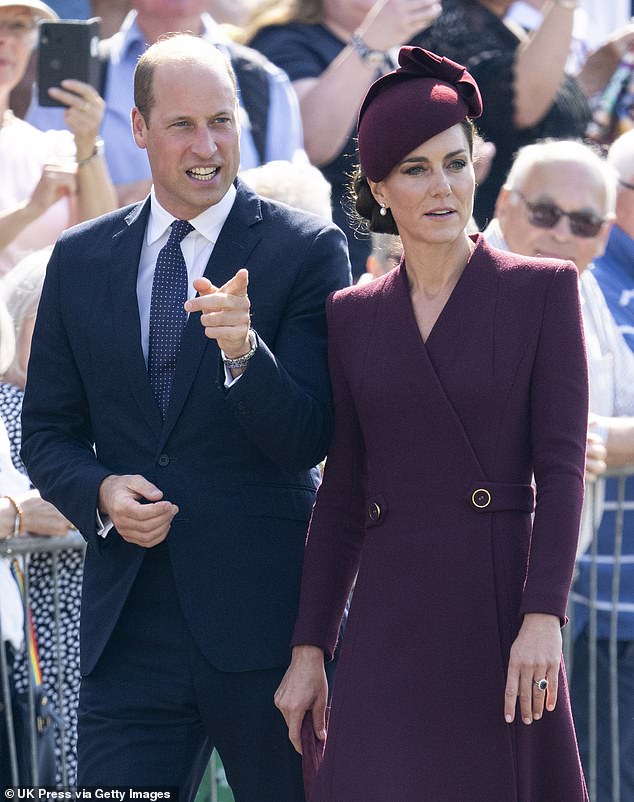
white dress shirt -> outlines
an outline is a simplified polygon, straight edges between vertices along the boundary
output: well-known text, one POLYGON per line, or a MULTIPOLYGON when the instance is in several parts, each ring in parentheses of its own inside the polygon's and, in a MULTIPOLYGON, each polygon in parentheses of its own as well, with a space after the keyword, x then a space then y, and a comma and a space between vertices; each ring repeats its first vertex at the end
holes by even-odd
MULTIPOLYGON (((137 280, 137 296, 141 327, 141 341, 146 364, 148 356, 150 304, 154 272, 158 254, 169 238, 170 227, 176 218, 161 206, 152 187, 150 195, 150 213, 141 251, 137 280)), ((211 206, 195 218, 188 220, 194 229, 181 241, 181 248, 187 269, 188 277, 188 300, 197 295, 193 285, 194 279, 202 277, 221 230, 233 206, 237 190, 232 184, 227 193, 219 203, 211 206)))

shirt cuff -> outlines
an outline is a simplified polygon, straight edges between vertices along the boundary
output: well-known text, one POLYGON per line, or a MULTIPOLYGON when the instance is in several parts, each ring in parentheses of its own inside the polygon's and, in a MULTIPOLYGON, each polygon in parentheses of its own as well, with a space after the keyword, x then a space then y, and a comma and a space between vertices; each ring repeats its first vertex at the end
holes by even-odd
POLYGON ((106 537, 114 526, 114 525, 110 518, 106 515, 102 518, 100 514, 98 508, 96 511, 97 533, 98 536, 104 538, 106 537))
POLYGON ((239 381, 243 374, 239 374, 238 376, 234 377, 232 375, 229 368, 228 368, 223 364, 224 371, 225 375, 225 380, 224 385, 227 390, 232 386, 239 381))

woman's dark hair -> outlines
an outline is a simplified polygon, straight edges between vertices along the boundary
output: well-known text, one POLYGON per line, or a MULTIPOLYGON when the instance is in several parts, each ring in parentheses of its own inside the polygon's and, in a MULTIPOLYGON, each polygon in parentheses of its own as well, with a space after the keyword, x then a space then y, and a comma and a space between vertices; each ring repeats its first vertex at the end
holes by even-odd
MULTIPOLYGON (((386 209, 386 215, 380 215, 381 207, 372 194, 368 181, 360 166, 354 172, 349 190, 350 200, 350 214, 357 228, 366 228, 375 233, 399 234, 398 228, 390 209, 386 209)), ((470 118, 465 118, 460 124, 465 134, 470 155, 473 156, 473 149, 476 136, 476 127, 470 118)))

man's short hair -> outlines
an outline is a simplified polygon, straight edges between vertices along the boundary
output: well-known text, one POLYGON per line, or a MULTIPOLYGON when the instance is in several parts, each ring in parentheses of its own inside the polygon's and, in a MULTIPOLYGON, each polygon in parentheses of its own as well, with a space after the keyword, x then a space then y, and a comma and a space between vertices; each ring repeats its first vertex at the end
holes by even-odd
POLYGON ((143 117, 148 128, 150 124, 150 114, 155 102, 153 91, 153 81, 155 68, 166 61, 201 64, 205 63, 226 69, 232 84, 237 106, 237 84, 234 71, 228 58, 216 47, 202 38, 190 33, 170 33, 161 36, 140 57, 134 72, 134 99, 135 105, 143 117))

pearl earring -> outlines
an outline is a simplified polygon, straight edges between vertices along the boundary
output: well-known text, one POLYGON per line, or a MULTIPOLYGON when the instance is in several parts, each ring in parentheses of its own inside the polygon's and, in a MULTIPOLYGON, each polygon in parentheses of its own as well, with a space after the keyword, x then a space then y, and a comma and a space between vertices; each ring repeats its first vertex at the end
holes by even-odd
POLYGON ((382 202, 381 207, 379 213, 382 216, 386 216, 387 214, 387 208, 385 204, 383 203, 382 202))

